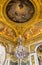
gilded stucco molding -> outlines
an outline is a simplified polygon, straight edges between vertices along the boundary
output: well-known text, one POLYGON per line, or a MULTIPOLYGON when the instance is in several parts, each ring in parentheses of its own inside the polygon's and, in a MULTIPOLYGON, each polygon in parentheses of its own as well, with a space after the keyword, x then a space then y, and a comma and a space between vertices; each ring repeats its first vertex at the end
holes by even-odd
POLYGON ((12 28, 6 25, 6 24, 1 21, 0 22, 0 35, 5 35, 7 39, 8 38, 9 38, 13 40, 15 40, 13 39, 17 37, 16 31, 15 33, 15 30, 11 29, 12 28))
POLYGON ((42 21, 39 22, 33 25, 29 28, 27 28, 27 29, 24 33, 24 38, 27 39, 27 40, 32 38, 42 33, 42 21))

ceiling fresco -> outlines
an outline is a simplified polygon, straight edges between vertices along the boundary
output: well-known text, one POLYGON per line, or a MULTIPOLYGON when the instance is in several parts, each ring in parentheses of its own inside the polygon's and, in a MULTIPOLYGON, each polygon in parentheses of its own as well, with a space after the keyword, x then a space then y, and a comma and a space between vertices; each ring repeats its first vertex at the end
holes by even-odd
MULTIPOLYGON (((12 59, 17 60, 17 59, 14 55, 14 58, 13 55, 15 51, 17 46, 19 46, 19 43, 21 46, 21 42, 22 40, 22 45, 25 47, 29 47, 29 45, 40 40, 42 40, 42 1, 40 0, 3 0, 5 1, 1 0, 0 3, 0 43, 4 45, 6 48, 7 53, 7 57, 9 57, 9 55, 12 59), (11 47, 11 52, 10 50, 11 47), (19 38, 19 42, 18 40, 19 38), (11 54, 12 56, 10 56, 11 54)), ((29 49, 28 50, 29 52, 29 49)))
POLYGON ((35 12, 33 4, 29 1, 27 0, 11 0, 8 4, 6 8, 6 13, 10 20, 12 20, 14 22, 21 23, 25 22, 29 20, 33 17, 34 12, 35 12))

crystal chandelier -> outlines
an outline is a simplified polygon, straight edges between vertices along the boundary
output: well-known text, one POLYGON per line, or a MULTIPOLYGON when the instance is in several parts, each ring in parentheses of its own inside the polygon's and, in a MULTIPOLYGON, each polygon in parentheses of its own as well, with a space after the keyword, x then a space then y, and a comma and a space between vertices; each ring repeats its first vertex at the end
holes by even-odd
POLYGON ((27 48, 22 45, 22 42, 23 40, 21 36, 20 37, 18 40, 18 41, 20 44, 16 47, 15 54, 16 55, 18 59, 22 59, 26 57, 28 55, 27 48))

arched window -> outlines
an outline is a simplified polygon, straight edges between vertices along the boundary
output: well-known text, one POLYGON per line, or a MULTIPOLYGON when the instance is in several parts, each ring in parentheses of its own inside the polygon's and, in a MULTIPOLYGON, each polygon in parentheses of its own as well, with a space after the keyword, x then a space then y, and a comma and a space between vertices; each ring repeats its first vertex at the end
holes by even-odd
POLYGON ((37 54, 39 63, 39 65, 42 65, 42 42, 41 42, 36 46, 35 50, 37 54))

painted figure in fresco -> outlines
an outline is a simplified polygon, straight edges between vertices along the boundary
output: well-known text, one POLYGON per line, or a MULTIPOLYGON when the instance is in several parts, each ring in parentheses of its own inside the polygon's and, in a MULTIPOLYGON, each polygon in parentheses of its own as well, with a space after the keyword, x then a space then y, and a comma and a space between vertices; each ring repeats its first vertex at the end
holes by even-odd
POLYGON ((6 8, 6 13, 9 19, 14 22, 21 23, 25 22, 29 20, 33 17, 34 11, 35 11, 34 8, 33 4, 28 0, 11 0, 8 4, 6 8))

